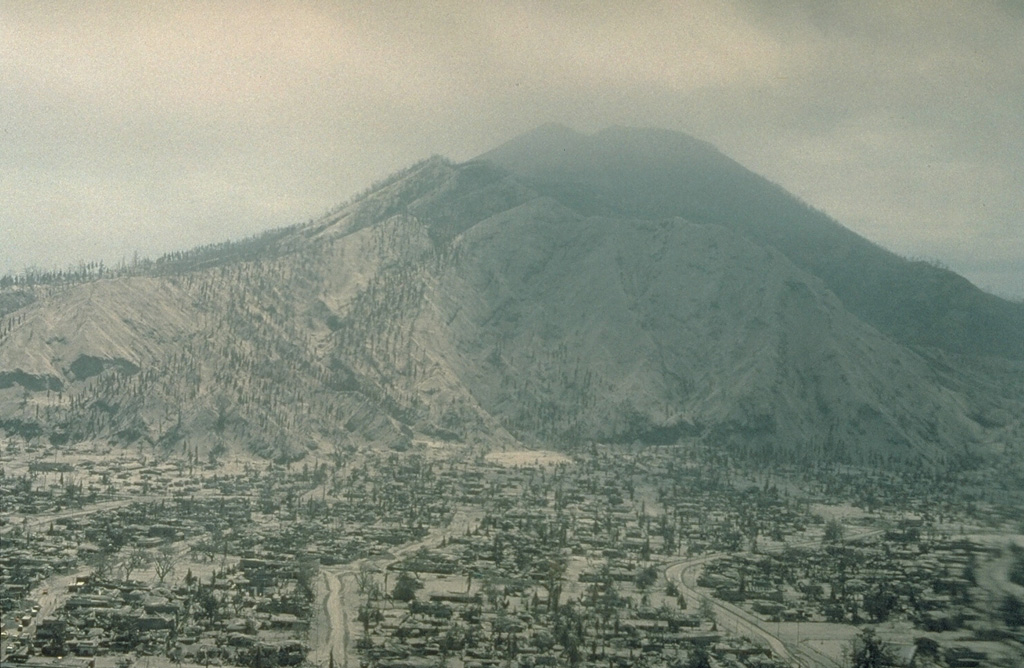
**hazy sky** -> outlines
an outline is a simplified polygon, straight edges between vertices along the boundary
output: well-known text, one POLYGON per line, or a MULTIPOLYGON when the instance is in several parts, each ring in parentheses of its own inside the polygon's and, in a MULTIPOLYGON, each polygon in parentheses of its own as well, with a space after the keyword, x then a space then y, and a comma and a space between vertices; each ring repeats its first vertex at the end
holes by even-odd
POLYGON ((66 2, 0 2, 0 273, 102 259, 110 264, 137 252, 149 256, 307 220, 412 161, 437 153, 462 161, 548 121, 590 132, 612 124, 665 127, 695 134, 874 241, 907 256, 939 260, 987 289, 1024 299, 1024 1, 880 2, 691 1, 657 2, 275 2, 66 2))

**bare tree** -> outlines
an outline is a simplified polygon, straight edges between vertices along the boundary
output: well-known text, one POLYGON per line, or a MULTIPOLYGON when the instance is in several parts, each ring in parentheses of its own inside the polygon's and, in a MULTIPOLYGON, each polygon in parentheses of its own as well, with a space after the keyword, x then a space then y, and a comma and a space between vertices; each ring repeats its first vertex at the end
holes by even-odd
POLYGON ((376 577, 377 569, 367 564, 363 564, 360 568, 355 577, 359 593, 365 597, 367 602, 379 599, 382 592, 381 587, 376 577))
POLYGON ((700 617, 713 623, 716 621, 716 615, 714 603, 707 597, 702 597, 699 606, 699 613, 700 617))
POLYGON ((110 581, 115 566, 112 554, 106 553, 101 553, 98 557, 93 568, 93 576, 96 580, 103 581, 110 581))
POLYGON ((177 556, 177 552, 170 544, 160 547, 153 559, 154 569, 160 584, 163 584, 166 577, 175 571, 177 556))
POLYGON ((125 581, 129 580, 132 573, 137 570, 146 566, 150 560, 149 554, 143 549, 139 547, 134 547, 128 554, 118 565, 125 581))

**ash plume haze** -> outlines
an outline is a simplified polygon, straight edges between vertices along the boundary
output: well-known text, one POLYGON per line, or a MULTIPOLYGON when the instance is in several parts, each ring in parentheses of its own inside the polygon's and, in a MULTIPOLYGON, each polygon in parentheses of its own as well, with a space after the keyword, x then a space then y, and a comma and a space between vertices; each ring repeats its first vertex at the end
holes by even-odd
POLYGON ((108 2, 77 6, 15 0, 0 8, 0 251, 0 273, 18 273, 26 267, 58 268, 101 259, 108 264, 241 237, 313 218, 376 180, 434 153, 463 161, 549 121, 590 133, 612 125, 668 128, 697 136, 866 237, 902 255, 946 264, 983 288, 1014 299, 1024 297, 1022 197, 1024 17, 1017 3, 844 4, 719 2, 546 5, 525 3, 398 5, 298 2, 190 4, 108 2))

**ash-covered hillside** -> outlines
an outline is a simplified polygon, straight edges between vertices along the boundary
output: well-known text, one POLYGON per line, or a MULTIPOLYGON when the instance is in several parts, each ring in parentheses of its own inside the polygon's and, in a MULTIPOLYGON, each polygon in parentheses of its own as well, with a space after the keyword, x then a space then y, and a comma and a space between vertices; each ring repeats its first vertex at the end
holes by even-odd
POLYGON ((506 168, 542 192, 552 194, 582 210, 643 218, 680 217, 696 222, 721 224, 761 244, 775 246, 799 267, 823 280, 851 312, 902 343, 932 346, 962 354, 1024 359, 1024 306, 983 292, 955 273, 924 262, 910 262, 875 245, 699 140, 672 131, 615 127, 587 136, 558 125, 548 125, 515 139, 481 156, 506 168))
POLYGON ((997 449, 1020 433, 1023 330, 1010 332, 1020 311, 949 274, 907 263, 858 237, 694 139, 660 132, 617 129, 589 138, 558 128, 543 128, 474 161, 456 165, 437 157, 411 167, 323 219, 244 242, 187 252, 118 272, 14 282, 0 294, 0 427, 7 437, 68 444, 100 438, 205 456, 242 448, 268 457, 339 456, 362 447, 405 448, 414 440, 456 441, 499 448, 515 444, 573 447, 593 442, 662 443, 695 438, 750 456, 803 461, 950 463, 997 449), (987 316, 1003 334, 979 332, 987 316), (969 316, 972 328, 954 326, 969 316))

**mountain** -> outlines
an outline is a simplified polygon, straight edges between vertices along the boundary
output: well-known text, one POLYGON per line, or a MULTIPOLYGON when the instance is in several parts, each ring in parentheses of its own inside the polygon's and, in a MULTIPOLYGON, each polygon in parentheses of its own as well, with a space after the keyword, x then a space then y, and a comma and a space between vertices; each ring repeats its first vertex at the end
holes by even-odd
POLYGON ((1013 356, 1019 341, 933 328, 929 313, 985 306, 1006 327, 1016 311, 954 277, 901 260, 866 242, 695 139, 673 133, 615 128, 589 137, 549 125, 462 165, 434 157, 402 171, 321 219, 239 243, 197 249, 114 271, 8 280, 0 295, 0 427, 13 442, 45 440, 70 447, 92 440, 151 444, 158 450, 210 456, 243 448, 268 458, 341 457, 365 447, 406 448, 415 442, 457 442, 489 448, 699 440, 741 455, 787 461, 833 461, 949 465, 998 449, 1021 432, 1023 364, 1013 356), (928 297, 918 319, 871 300, 877 275, 855 285, 858 258, 899 282, 888 289, 893 302, 928 297))
POLYGON ((720 153, 714 147, 684 134, 662 130, 612 127, 588 137, 558 125, 548 125, 515 139, 480 157, 511 170, 526 184, 589 212, 644 218, 679 217, 696 222, 724 225, 758 243, 774 246, 800 268, 823 280, 852 313, 904 344, 932 346, 956 353, 1024 359, 1024 305, 985 293, 954 272, 923 262, 911 262, 879 247, 720 153))

